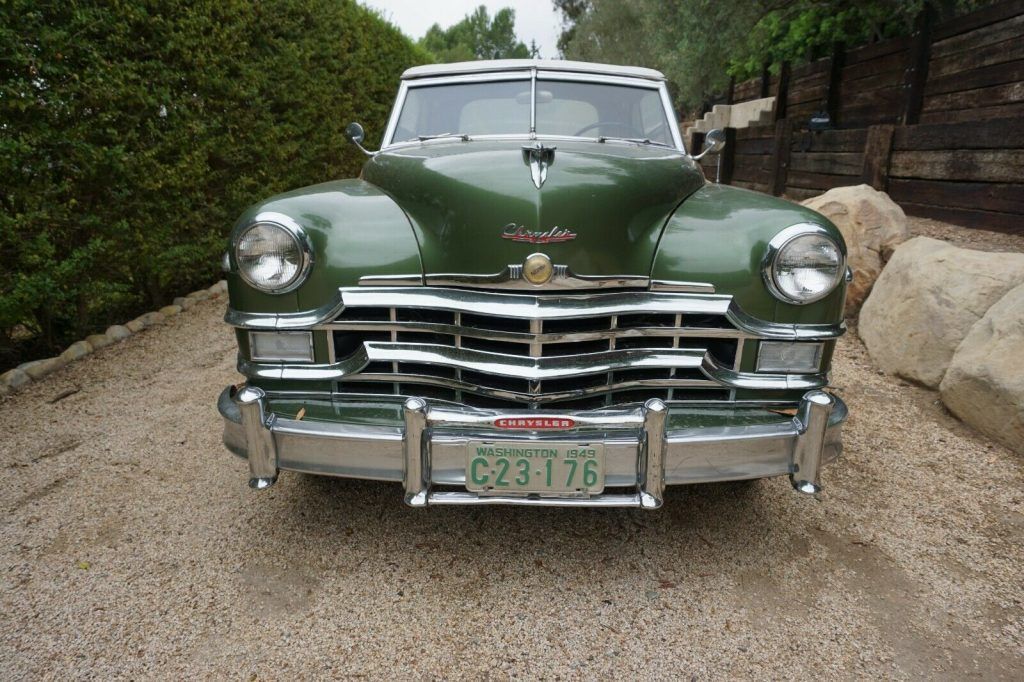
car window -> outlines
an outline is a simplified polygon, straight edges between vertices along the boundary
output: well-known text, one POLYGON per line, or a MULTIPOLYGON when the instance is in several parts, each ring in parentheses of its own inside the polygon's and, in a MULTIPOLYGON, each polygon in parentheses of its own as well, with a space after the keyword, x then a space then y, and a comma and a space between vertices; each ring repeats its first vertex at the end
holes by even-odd
MULTIPOLYGON (((539 78, 536 83, 536 134, 541 135, 581 137, 612 137, 646 139, 669 146, 673 144, 660 93, 657 89, 604 83, 563 81, 539 78)), ((526 135, 530 130, 531 80, 523 79, 409 87, 392 141, 399 142, 415 140, 419 137, 449 134, 486 135, 526 135)))
POLYGON ((513 134, 528 134, 530 125, 531 84, 529 79, 520 80, 413 87, 409 89, 397 125, 394 142, 411 140, 423 136, 457 133, 472 135, 513 134))
POLYGON ((643 138, 670 146, 672 142, 659 90, 601 83, 588 83, 537 79, 536 131, 538 135, 565 135, 570 136, 643 138))

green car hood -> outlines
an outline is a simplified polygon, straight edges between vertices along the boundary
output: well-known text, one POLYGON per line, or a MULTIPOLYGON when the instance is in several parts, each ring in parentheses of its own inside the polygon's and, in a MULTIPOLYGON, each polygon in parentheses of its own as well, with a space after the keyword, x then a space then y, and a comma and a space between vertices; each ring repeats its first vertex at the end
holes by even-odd
POLYGON ((705 182, 692 161, 678 151, 650 145, 564 141, 546 143, 557 148, 541 188, 536 187, 523 152, 524 141, 496 140, 443 140, 388 150, 367 161, 362 177, 395 200, 409 218, 419 245, 425 274, 490 274, 502 271, 507 265, 521 263, 529 254, 540 251, 580 275, 648 275, 664 224, 677 206, 705 182), (503 238, 503 231, 512 224, 533 232, 546 232, 558 228, 576 233, 574 240, 551 243, 529 243, 503 238))

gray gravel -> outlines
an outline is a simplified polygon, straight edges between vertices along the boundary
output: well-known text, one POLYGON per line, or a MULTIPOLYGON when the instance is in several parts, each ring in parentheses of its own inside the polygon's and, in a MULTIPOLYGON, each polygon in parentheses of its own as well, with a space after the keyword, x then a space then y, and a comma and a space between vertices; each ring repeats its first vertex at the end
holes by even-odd
POLYGON ((223 302, 205 300, 186 313, 79 361, 0 403, 0 678, 270 678, 404 675, 414 677, 525 677, 782 678, 921 677, 1016 679, 1024 678, 1024 478, 1021 458, 971 432, 944 413, 934 394, 877 373, 853 334, 842 341, 833 380, 851 408, 845 459, 825 471, 826 491, 818 501, 794 495, 785 480, 671 489, 664 509, 656 513, 502 508, 409 510, 397 486, 283 474, 279 485, 264 494, 248 490, 244 463, 223 451, 214 399, 233 380, 233 337, 221 322, 223 302))

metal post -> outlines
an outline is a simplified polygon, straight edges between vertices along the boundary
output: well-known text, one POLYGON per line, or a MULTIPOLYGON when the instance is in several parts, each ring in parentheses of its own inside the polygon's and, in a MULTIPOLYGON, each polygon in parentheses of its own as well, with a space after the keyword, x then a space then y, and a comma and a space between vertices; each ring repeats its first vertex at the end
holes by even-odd
POLYGON ((245 387, 233 397, 239 408, 246 441, 247 454, 250 473, 249 486, 254 489, 260 490, 268 488, 277 482, 278 473, 276 445, 270 428, 273 418, 272 414, 269 424, 264 407, 265 392, 257 387, 245 387))
POLYGON ((811 391, 804 395, 797 418, 801 425, 802 430, 796 441, 793 458, 793 470, 790 476, 791 483, 797 491, 807 494, 814 494, 821 491, 820 478, 820 469, 829 417, 832 410, 833 402, 830 396, 822 391, 811 391))
POLYGON ((645 509, 656 509, 662 506, 665 486, 665 434, 667 407, 663 401, 657 398, 646 401, 643 410, 645 438, 643 440, 642 451, 640 493, 640 506, 645 509))
POLYGON ((427 418, 427 407, 425 401, 419 398, 409 398, 404 402, 403 411, 405 430, 403 442, 405 463, 404 482, 406 504, 413 507, 426 507, 428 502, 428 487, 426 478, 429 474, 424 465, 424 451, 423 434, 426 428, 427 418))

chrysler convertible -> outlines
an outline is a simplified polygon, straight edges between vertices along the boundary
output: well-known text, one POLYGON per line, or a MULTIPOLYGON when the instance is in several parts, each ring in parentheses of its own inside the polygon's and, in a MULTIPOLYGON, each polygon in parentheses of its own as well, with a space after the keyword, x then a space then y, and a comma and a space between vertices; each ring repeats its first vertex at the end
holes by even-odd
POLYGON ((707 181, 699 158, 720 152, 725 136, 711 130, 701 150, 686 149, 662 73, 642 68, 562 61, 502 60, 414 67, 403 74, 379 150, 367 150, 361 125, 349 124, 345 136, 367 156, 359 176, 289 191, 251 206, 235 224, 224 260, 230 301, 225 321, 235 330, 242 383, 225 389, 218 401, 227 449, 246 460, 250 487, 268 489, 283 471, 399 483, 409 506, 497 504, 657 509, 667 486, 788 476, 799 493, 818 493, 822 467, 839 457, 846 405, 826 389, 836 339, 845 331, 846 247, 837 228, 821 215, 788 201, 707 181))

